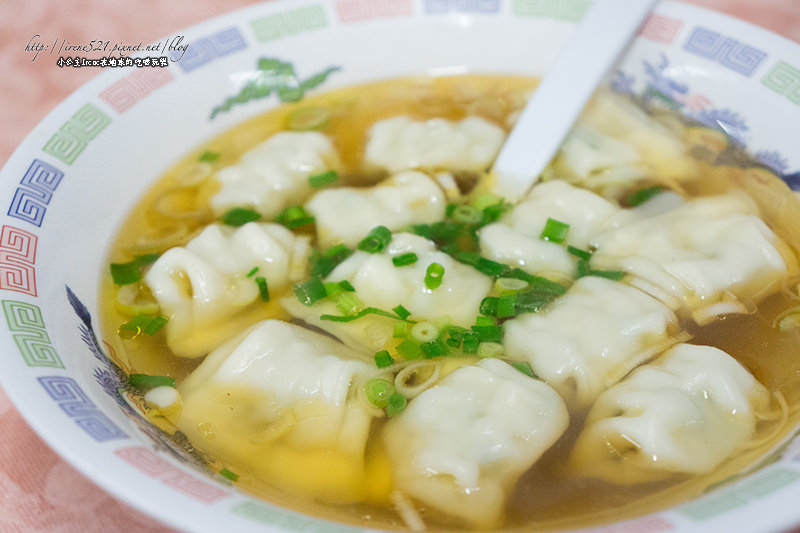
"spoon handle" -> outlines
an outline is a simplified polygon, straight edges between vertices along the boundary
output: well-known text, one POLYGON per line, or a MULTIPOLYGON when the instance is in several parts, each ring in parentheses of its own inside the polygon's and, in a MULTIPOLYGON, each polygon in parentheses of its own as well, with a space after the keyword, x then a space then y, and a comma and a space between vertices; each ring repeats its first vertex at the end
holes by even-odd
POLYGON ((594 0, 590 7, 559 54, 554 64, 540 83, 520 115, 495 162, 493 168, 496 178, 494 192, 512 201, 522 197, 536 181, 553 156, 599 84, 629 42, 656 0, 594 0))

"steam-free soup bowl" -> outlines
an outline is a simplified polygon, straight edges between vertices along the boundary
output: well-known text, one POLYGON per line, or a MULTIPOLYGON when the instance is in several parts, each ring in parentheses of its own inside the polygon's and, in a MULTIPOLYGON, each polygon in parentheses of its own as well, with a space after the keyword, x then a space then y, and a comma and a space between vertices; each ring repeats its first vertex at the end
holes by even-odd
MULTIPOLYGON (((582 0, 277 0, 228 14, 181 32, 188 50, 162 53, 168 66, 112 66, 68 98, 30 133, 0 173, 0 200, 4 213, 0 227, 0 302, 5 319, 0 332, 0 381, 22 414, 47 443, 84 474, 122 500, 176 528, 191 531, 355 531, 359 529, 284 509, 242 492, 222 476, 208 472, 141 417, 118 370, 119 356, 106 344, 98 324, 99 278, 107 270, 106 255, 112 238, 138 197, 180 156, 244 120, 280 104, 277 95, 240 103, 210 119, 213 110, 244 87, 262 56, 291 63, 300 79, 338 66, 314 92, 375 80, 422 74, 494 73, 538 76, 545 73, 589 3, 582 0)), ((737 20, 680 3, 664 2, 647 18, 624 57, 607 78, 612 89, 670 109, 728 134, 793 187, 800 187, 800 153, 795 129, 800 122, 800 46, 737 20)), ((615 531, 772 531, 800 526, 800 442, 791 439, 792 431, 772 452, 733 481, 689 502, 610 526, 615 531)))

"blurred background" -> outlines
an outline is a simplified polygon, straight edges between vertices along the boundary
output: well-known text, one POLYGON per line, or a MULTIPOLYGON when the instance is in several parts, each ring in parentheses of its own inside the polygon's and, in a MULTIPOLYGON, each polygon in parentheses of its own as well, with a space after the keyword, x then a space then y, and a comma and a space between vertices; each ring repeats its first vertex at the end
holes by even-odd
MULTIPOLYGON (((188 2, 145 0, 71 0, 67 2, 0 0, 0 113, 0 167, 4 164, 15 148, 38 123, 71 92, 99 73, 99 69, 63 69, 56 66, 57 55, 40 55, 35 62, 25 48, 37 33, 48 46, 58 36, 76 43, 87 43, 93 39, 148 43, 214 16, 254 3, 250 0, 195 0, 188 2)), ((136 532, 166 532, 173 531, 121 503, 97 487, 55 455, 30 429, 0 388, 0 532, 102 533, 119 531, 136 532)), ((800 43, 800 0, 686 0, 692 3, 743 19, 800 43)))

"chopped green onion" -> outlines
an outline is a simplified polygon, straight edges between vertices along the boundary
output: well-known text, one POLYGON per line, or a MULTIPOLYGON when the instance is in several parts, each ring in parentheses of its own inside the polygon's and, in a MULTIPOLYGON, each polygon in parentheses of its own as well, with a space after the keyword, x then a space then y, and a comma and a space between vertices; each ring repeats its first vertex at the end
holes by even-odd
POLYGON ((338 283, 338 284, 344 291, 351 292, 355 292, 355 289, 351 283, 347 280, 343 280, 338 283))
MULTIPOLYGON (((479 307, 479 311, 481 315, 490 316, 496 316, 497 312, 497 305, 499 297, 485 297, 481 302, 479 307)), ((494 324, 492 320, 492 325, 494 324)))
POLYGON ((392 257, 392 261, 395 267, 400 267, 410 265, 417 262, 418 258, 417 254, 413 252, 409 252, 392 257))
POLYGON ((480 340, 477 334, 473 332, 468 332, 463 335, 463 340, 462 351, 466 354, 476 354, 480 343, 480 340))
POLYGON ((405 319, 408 318, 411 314, 404 306, 400 305, 398 305, 392 309, 401 319, 405 319))
POLYGON ((457 205, 449 215, 456 223, 472 225, 480 223, 483 219, 483 215, 481 211, 469 205, 457 205))
POLYGON ((492 205, 487 206, 482 209, 482 219, 480 225, 484 226, 496 221, 504 214, 512 208, 512 204, 509 203, 502 200, 492 205))
POLYGON ((270 296, 267 281, 265 277, 258 277, 254 278, 259 290, 259 294, 262 301, 267 302, 270 300, 270 296))
POLYGON ((326 291, 326 296, 331 299, 336 297, 340 294, 344 292, 344 290, 338 283, 334 282, 324 282, 323 285, 326 291))
POLYGON ((389 397, 388 402, 385 408, 386 413, 388 417, 393 417, 398 415, 402 413, 405 409, 407 405, 407 401, 406 397, 399 393, 396 392, 389 397))
POLYGON ((318 301, 327 297, 327 293, 325 287, 320 279, 315 276, 307 281, 295 284, 293 288, 294 294, 301 303, 307 306, 311 306, 318 301))
POLYGON ((439 334, 439 329, 432 322, 421 322, 414 325, 411 329, 411 337, 418 342, 423 343, 432 341, 438 338, 439 334))
POLYGON ((315 222, 314 217, 309 214, 303 206, 296 205, 288 207, 276 216, 276 221, 289 229, 294 229, 315 222))
POLYGON ((216 161, 220 156, 220 154, 216 152, 206 151, 198 157, 198 162, 208 162, 210 163, 216 161))
POLYGON ((509 271, 509 267, 506 265, 480 256, 477 261, 473 265, 474 268, 485 275, 496 278, 503 276, 509 271))
POLYGON ((387 350, 383 350, 376 353, 374 357, 375 363, 378 368, 385 368, 393 364, 394 364, 394 360, 391 356, 387 350))
POLYGON ((429 358, 438 357, 447 355, 448 351, 447 345, 444 341, 439 339, 437 339, 427 342, 421 344, 421 348, 426 357, 429 358))
POLYGON ((141 267, 145 266, 154 262, 159 258, 159 253, 137 255, 133 260, 126 263, 110 263, 110 270, 113 281, 116 285, 126 285, 138 282, 141 278, 141 267))
POLYGON ((502 326, 483 326, 473 325, 471 328, 473 332, 477 334, 478 340, 481 342, 494 342, 498 343, 502 342, 502 326))
POLYGON ((394 323, 393 334, 393 338, 403 338, 407 336, 408 332, 408 322, 398 321, 394 323))
POLYGON ((478 357, 483 358, 494 358, 498 357, 503 354, 504 350, 503 345, 497 342, 481 342, 478 347, 477 353, 478 357))
POLYGON ((384 226, 378 226, 373 228, 363 240, 358 243, 357 248, 360 250, 370 253, 378 253, 384 250, 388 245, 392 237, 391 231, 384 226))
POLYGON ((526 289, 530 286, 530 282, 520 279, 503 277, 497 279, 495 283, 495 289, 502 295, 516 293, 526 289))
POLYGON ((530 284, 530 290, 547 293, 557 296, 563 295, 566 291, 567 287, 543 277, 529 274, 518 268, 514 268, 505 274, 505 277, 518 279, 526 281, 530 284))
POLYGON ((150 336, 154 335, 158 331, 165 326, 169 319, 161 315, 154 316, 150 315, 140 314, 134 317, 129 321, 120 325, 120 330, 132 332, 134 337, 140 333, 144 333, 150 336))
POLYGON ((434 262, 427 267, 424 283, 427 288, 433 290, 437 288, 441 285, 445 271, 445 267, 438 263, 434 262))
POLYGON ((261 217, 261 214, 253 210, 239 207, 235 207, 225 212, 220 218, 220 220, 223 224, 237 227, 242 226, 250 222, 258 221, 261 217))
POLYGON ((665 190, 660 186, 652 186, 638 190, 630 194, 627 198, 627 204, 633 207, 639 206, 665 190))
POLYGON ((499 318, 506 318, 515 316, 517 314, 515 309, 517 297, 516 293, 500 296, 497 301, 496 316, 499 318))
POLYGON ((353 252, 343 244, 338 244, 321 253, 315 250, 309 260, 310 272, 312 276, 323 278, 328 276, 333 269, 350 256, 353 252))
POLYGON ((226 468, 222 468, 219 473, 224 477, 230 480, 235 482, 239 479, 239 475, 226 468))
POLYGON ((453 243, 462 234, 463 226, 454 222, 444 221, 431 224, 427 224, 413 225, 410 230, 415 234, 426 238, 433 241, 440 247, 453 243))
POLYGON ((540 236, 540 239, 556 243, 562 243, 566 239, 570 225, 552 218, 548 218, 546 223, 540 236))
POLYGON ((479 196, 472 200, 471 205, 476 209, 481 210, 481 211, 490 206, 496 205, 503 202, 503 198, 497 195, 489 193, 479 196))
POLYGON ((476 321, 475 325, 480 326, 492 326, 496 325, 495 320, 489 316, 478 316, 477 318, 476 316, 476 321))
POLYGON ((325 107, 319 106, 307 106, 295 110, 290 113, 287 118, 287 129, 295 131, 300 131, 319 130, 323 129, 328 125, 330 118, 330 113, 325 107))
POLYGON ((587 276, 590 274, 591 269, 589 265, 589 261, 585 259, 581 259, 577 262, 576 269, 576 278, 579 278, 587 276))
POLYGON ((255 267, 253 267, 245 276, 249 278, 255 275, 261 269, 257 266, 255 267))
POLYGON ((593 269, 589 271, 588 275, 592 276, 601 277, 615 281, 621 281, 625 276, 625 271, 603 270, 595 270, 593 269))
POLYGON ((308 178, 310 186, 314 188, 319 188, 338 182, 338 174, 336 170, 329 170, 319 174, 313 175, 308 178))
POLYGON ((374 378, 367 381, 364 386, 364 391, 369 402, 379 408, 383 408, 388 405, 390 397, 396 393, 395 388, 392 382, 386 379, 380 378, 374 378))
POLYGON ((352 292, 343 292, 336 297, 336 307, 344 316, 351 316, 356 314, 364 308, 363 302, 352 292))
POLYGON ((410 323, 414 321, 407 320, 387 311, 373 307, 367 307, 358 312, 357 314, 349 316, 341 316, 324 314, 320 316, 320 320, 325 320, 337 322, 349 322, 361 318, 366 315, 373 314, 397 320, 404 320, 410 323))
POLYGON ((421 347, 418 343, 406 338, 398 344, 396 348, 399 354, 403 356, 404 359, 409 360, 414 360, 421 359, 423 355, 421 347))
POLYGON ((517 315, 527 313, 538 312, 559 295, 533 290, 529 291, 521 292, 516 294, 515 311, 517 315))
POLYGON ((530 364, 524 361, 515 361, 511 363, 511 366, 519 371, 524 374, 530 377, 535 377, 535 375, 530 364))
POLYGON ((591 257, 591 252, 569 245, 566 250, 571 254, 581 259, 588 261, 591 257))
POLYGON ((174 378, 167 376, 156 376, 138 373, 132 373, 134 374, 129 374, 128 379, 130 385, 135 388, 142 389, 147 389, 147 390, 161 386, 176 387, 176 381, 174 378))

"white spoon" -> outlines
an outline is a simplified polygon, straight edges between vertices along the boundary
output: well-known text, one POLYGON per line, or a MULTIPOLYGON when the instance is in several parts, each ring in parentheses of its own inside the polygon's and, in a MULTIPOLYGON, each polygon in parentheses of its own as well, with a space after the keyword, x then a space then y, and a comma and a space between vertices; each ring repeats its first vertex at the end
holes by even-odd
POLYGON ((517 121, 492 167, 496 177, 494 192, 511 201, 519 200, 537 180, 558 149, 564 138, 601 81, 628 44, 656 0, 594 0, 551 68, 536 89, 517 121))

